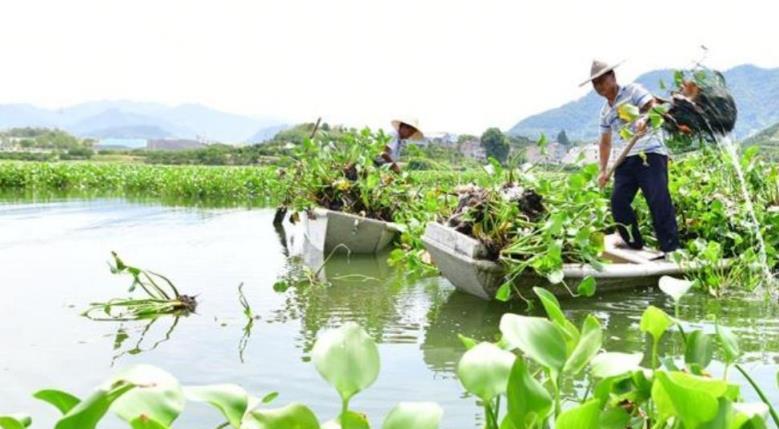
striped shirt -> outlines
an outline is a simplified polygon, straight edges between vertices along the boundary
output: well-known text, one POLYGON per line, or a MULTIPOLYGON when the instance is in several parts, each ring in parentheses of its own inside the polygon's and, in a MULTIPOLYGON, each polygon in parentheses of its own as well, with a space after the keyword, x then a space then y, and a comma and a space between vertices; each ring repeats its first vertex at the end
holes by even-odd
MULTIPOLYGON (((616 135, 616 140, 614 147, 616 153, 620 153, 627 142, 620 136, 619 132, 627 123, 619 117, 618 108, 622 105, 628 103, 640 108, 653 99, 653 95, 638 83, 633 83, 625 86, 619 87, 617 96, 613 107, 606 101, 603 106, 600 113, 600 128, 601 134, 609 134, 616 135)), ((668 155, 668 151, 663 141, 662 130, 650 131, 646 135, 640 138, 629 152, 628 156, 633 156, 642 153, 655 153, 663 155, 668 155)))

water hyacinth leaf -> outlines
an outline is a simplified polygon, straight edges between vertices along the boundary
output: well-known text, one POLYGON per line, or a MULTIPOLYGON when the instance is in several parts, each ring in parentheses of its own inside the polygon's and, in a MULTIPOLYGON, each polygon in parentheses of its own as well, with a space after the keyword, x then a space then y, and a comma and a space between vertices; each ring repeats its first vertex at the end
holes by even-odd
POLYGON ((321 429, 370 429, 370 425, 365 415, 363 414, 352 411, 347 411, 346 413, 342 414, 337 418, 324 423, 321 427, 321 429))
POLYGON ((512 346, 519 349, 529 357, 541 365, 559 372, 565 364, 567 353, 566 343, 560 329, 556 325, 544 318, 522 316, 513 314, 504 314, 501 319, 500 330, 508 343, 512 346))
POLYGON ((55 429, 94 429, 114 402, 135 387, 134 385, 126 382, 120 381, 112 385, 100 388, 75 406, 55 424, 55 429))
POLYGON ((504 302, 508 301, 511 295, 511 288, 512 286, 510 282, 506 282, 501 285, 496 293, 495 298, 496 300, 504 302))
POLYGON ((597 399, 593 399, 578 406, 569 409, 561 413, 556 419, 555 429, 600 429, 601 402, 597 399))
POLYGON ((643 312, 640 324, 640 331, 649 333, 653 338, 655 342, 659 341, 665 332, 672 326, 673 322, 670 316, 662 310, 654 306, 650 306, 643 312))
POLYGON ((30 417, 16 414, 10 415, 0 415, 0 429, 25 429, 31 425, 31 421, 30 417))
POLYGON ((564 272, 561 270, 557 270, 550 272, 547 276, 547 280, 552 284, 558 284, 562 282, 564 278, 564 272))
POLYGON ((591 276, 586 276, 579 284, 577 288, 577 294, 587 297, 591 297, 595 295, 596 289, 596 280, 591 276))
POLYGON ((457 376, 464 388, 470 393, 487 402, 499 395, 505 393, 507 384, 513 363, 516 358, 514 354, 504 350, 493 344, 484 342, 465 352, 457 366, 457 376))
POLYGON ((229 384, 222 384, 218 385, 196 386, 189 386, 184 388, 185 398, 192 401, 208 403, 219 410, 233 427, 239 427, 242 419, 247 410, 249 397, 246 391, 240 386, 229 384))
POLYGON ((464 336, 465 335, 459 334, 458 333, 458 337, 463 344, 466 349, 467 350, 468 350, 474 347, 478 344, 476 340, 472 338, 464 336))
POLYGON ((44 390, 41 390, 33 394, 33 397, 48 403, 56 407, 63 415, 67 413, 80 402, 80 399, 66 392, 52 389, 48 389, 44 390))
POLYGON ((551 292, 544 288, 534 287, 533 290, 540 300, 546 312, 549 319, 560 329, 564 336, 568 350, 571 352, 578 342, 580 334, 577 327, 567 319, 563 312, 557 299, 551 292))
POLYGON ((660 290, 677 302, 689 291, 693 284, 691 281, 679 279, 669 276, 662 276, 658 282, 660 290))
POLYGON ((127 381, 137 386, 136 388, 124 395, 113 404, 112 409, 122 419, 129 422, 143 415, 163 425, 169 425, 176 419, 183 409, 186 401, 183 391, 177 379, 165 371, 149 365, 135 365, 121 371, 112 379, 127 381))
POLYGON ((643 360, 643 353, 637 353, 631 354, 615 352, 606 352, 596 355, 591 362, 591 374, 597 378, 608 378, 625 374, 639 369, 641 361, 643 360))
POLYGON ((277 392, 271 392, 263 397, 261 400, 262 404, 267 404, 271 402, 276 399, 279 395, 279 393, 277 392))
POLYGON ((599 418, 599 428, 604 429, 624 429, 628 427, 631 417, 623 407, 612 407, 602 411, 599 418))
POLYGON ((144 415, 142 415, 129 422, 132 429, 169 429, 170 426, 160 423, 144 415))
MULTIPOLYGON (((730 329, 717 323, 715 326, 717 338, 723 352, 724 361, 728 364, 732 364, 740 357, 741 353, 737 338, 730 329)), ((779 379, 779 373, 778 375, 778 381, 779 379)))
POLYGON ((624 103, 619 106, 617 110, 619 118, 624 121, 629 122, 633 121, 639 116, 640 112, 638 107, 632 104, 624 103))
POLYGON ((347 401, 355 394, 371 385, 378 376, 380 364, 378 349, 375 343, 360 326, 353 322, 348 322, 339 328, 325 332, 317 340, 312 351, 312 359, 320 375, 338 391, 343 400, 347 401))
POLYGON ((523 358, 516 359, 511 371, 507 388, 508 408, 508 416, 517 428, 530 427, 545 420, 553 410, 554 402, 549 392, 531 375, 523 358))
POLYGON ((719 407, 718 397, 722 396, 727 390, 727 385, 724 381, 709 379, 680 372, 668 373, 664 371, 657 371, 655 374, 656 380, 652 388, 652 398, 656 405, 661 418, 666 419, 673 417, 681 419, 686 427, 697 427, 702 423, 710 421, 717 416, 719 407))
POLYGON ((418 429, 438 429, 443 414, 443 410, 438 404, 431 402, 401 402, 391 410, 383 422, 382 429, 407 429, 411 428, 418 429))
POLYGON ((710 363, 713 357, 714 342, 713 335, 707 334, 700 330, 696 330, 686 337, 685 358, 685 363, 690 364, 696 364, 705 369, 710 363))
POLYGON ((583 323, 580 340, 573 351, 568 358, 562 371, 575 375, 581 372, 599 351, 602 345, 602 329, 598 319, 589 314, 583 323))
POLYGON ((319 429, 320 426, 315 414, 307 406, 297 403, 292 403, 284 407, 270 410, 256 410, 249 413, 241 426, 241 429, 319 429))

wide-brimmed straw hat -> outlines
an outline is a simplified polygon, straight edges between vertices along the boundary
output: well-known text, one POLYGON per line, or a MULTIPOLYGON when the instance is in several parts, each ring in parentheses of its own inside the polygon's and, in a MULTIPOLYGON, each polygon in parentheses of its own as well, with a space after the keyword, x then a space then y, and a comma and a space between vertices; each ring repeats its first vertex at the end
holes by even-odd
POLYGON ((624 60, 611 65, 604 61, 598 60, 597 59, 593 61, 591 68, 591 74, 590 78, 580 84, 579 86, 583 86, 613 70, 624 62, 624 60))
POLYGON ((414 140, 421 140, 425 137, 420 129, 418 120, 414 118, 404 118, 400 119, 394 119, 391 123, 395 131, 399 133, 400 124, 405 124, 411 127, 415 130, 415 133, 410 136, 409 139, 414 140))

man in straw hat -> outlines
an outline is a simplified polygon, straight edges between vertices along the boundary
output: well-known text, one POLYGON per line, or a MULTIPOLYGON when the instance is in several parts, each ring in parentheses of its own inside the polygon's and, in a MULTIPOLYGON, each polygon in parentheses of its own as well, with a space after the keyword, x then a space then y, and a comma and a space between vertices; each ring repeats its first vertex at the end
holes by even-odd
POLYGON ((415 119, 406 118, 408 119, 395 119, 391 123, 396 132, 396 136, 389 144, 385 145, 384 150, 376 159, 375 162, 377 165, 390 164, 394 171, 399 172, 400 169, 397 163, 400 158, 400 153, 407 140, 422 140, 424 136, 420 129, 418 121, 415 119))
MULTIPOLYGON (((651 131, 640 137, 619 166, 614 170, 614 187, 611 199, 611 207, 618 231, 627 246, 634 249, 641 249, 644 244, 640 233, 636 216, 631 206, 637 192, 640 188, 648 204, 660 249, 667 253, 679 249, 679 243, 675 211, 668 188, 668 151, 660 134, 651 131)), ((653 95, 642 86, 636 83, 620 86, 617 82, 614 69, 622 63, 612 64, 596 60, 592 62, 590 78, 579 86, 591 82, 596 92, 605 99, 599 118, 600 126, 600 173, 598 180, 600 186, 604 188, 609 180, 608 165, 612 147, 612 136, 617 135, 616 148, 621 149, 627 144, 618 132, 625 126, 631 126, 634 133, 646 132, 646 119, 644 115, 630 125, 621 118, 617 109, 624 104, 628 103, 638 107, 642 114, 646 113, 654 106, 655 100, 653 95)))

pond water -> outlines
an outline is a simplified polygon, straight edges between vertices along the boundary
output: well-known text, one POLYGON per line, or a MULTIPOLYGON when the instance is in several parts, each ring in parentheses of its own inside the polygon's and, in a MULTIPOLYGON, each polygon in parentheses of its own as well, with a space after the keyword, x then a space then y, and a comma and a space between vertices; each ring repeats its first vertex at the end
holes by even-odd
MULTIPOLYGON (((323 420, 337 415, 340 404, 336 392, 320 378, 308 356, 318 331, 350 321, 359 322, 379 343, 383 369, 375 384, 352 401, 352 408, 368 413, 375 428, 398 401, 436 401, 446 410, 441 428, 468 429, 481 427, 475 399, 465 395, 453 371, 464 350, 457 334, 487 340, 496 338, 500 316, 507 311, 526 312, 524 305, 488 303, 455 291, 447 281, 438 277, 414 281, 388 266, 383 257, 335 257, 327 261, 321 273, 330 286, 292 287, 282 292, 274 291, 274 282, 305 265, 317 268, 323 256, 303 251, 301 236, 293 229, 283 239, 272 226, 273 209, 174 207, 116 199, 31 201, 6 199, 0 203, 0 412, 25 412, 34 416, 34 427, 50 427, 57 417, 54 409, 30 397, 40 388, 59 388, 83 396, 119 368, 134 363, 148 363, 164 368, 185 384, 238 383, 257 396, 278 390, 275 407, 294 401, 306 402, 323 420), (111 275, 107 265, 113 249, 128 263, 165 274, 186 294, 198 294, 198 313, 178 320, 168 317, 149 322, 95 322, 79 315, 90 303, 125 295, 130 278, 111 275), (259 315, 241 351, 245 320, 237 295, 240 282, 255 314, 259 315)), ((680 317, 713 332, 706 315, 715 314, 740 336, 745 365, 775 403, 779 403, 776 373, 779 368, 779 306, 760 297, 733 297, 717 300, 701 294, 684 298, 680 317)), ((594 313, 606 327, 605 347, 611 351, 647 352, 649 346, 638 329, 638 319, 650 303, 673 313, 672 303, 655 289, 612 294, 594 299, 562 302, 568 316, 579 325, 588 312, 594 313)), ((205 406, 189 404, 176 427, 213 428, 222 421, 215 411, 205 406)), ((679 354, 680 344, 665 341, 664 349, 679 354)), ((100 427, 121 428, 125 425, 110 418, 100 427)), ((756 401, 756 395, 746 386, 745 397, 756 401)), ((710 370, 719 375, 722 366, 714 363, 710 370)))

